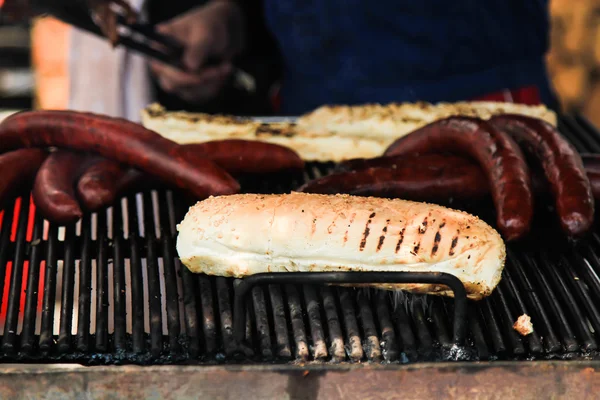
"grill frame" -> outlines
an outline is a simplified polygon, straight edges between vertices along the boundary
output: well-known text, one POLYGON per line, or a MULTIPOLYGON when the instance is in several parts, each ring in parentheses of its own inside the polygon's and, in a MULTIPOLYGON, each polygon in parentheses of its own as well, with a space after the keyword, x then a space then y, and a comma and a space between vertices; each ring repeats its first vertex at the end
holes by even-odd
MULTIPOLYGON (((129 363, 147 365, 175 364, 288 363, 292 361, 346 362, 381 361, 399 364, 453 359, 490 360, 571 359, 600 359, 597 349, 600 329, 600 313, 595 305, 600 299, 600 236, 595 232, 587 243, 568 243, 555 236, 555 221, 543 220, 548 214, 541 215, 537 240, 556 248, 539 256, 529 242, 509 247, 509 260, 503 279, 491 299, 468 306, 469 342, 460 357, 444 350, 452 346, 452 306, 448 300, 407 294, 396 309, 387 293, 372 290, 289 285, 272 285, 251 289, 251 307, 246 311, 245 338, 250 344, 241 359, 234 335, 234 280, 192 275, 175 258, 175 224, 182 219, 188 203, 171 192, 160 191, 129 196, 113 207, 111 212, 83 218, 80 229, 75 225, 65 228, 68 241, 59 240, 59 228, 51 225, 44 240, 44 223, 39 216, 30 216, 27 207, 19 207, 16 214, 6 213, 0 231, 0 277, 7 272, 7 261, 11 261, 9 285, 0 281, 0 293, 6 293, 1 300, 6 304, 5 334, 0 339, 0 359, 4 362, 75 362, 87 365, 129 363), (519 337, 511 325, 522 312, 532 315, 536 332, 526 338, 519 337), (138 209, 143 202, 140 217, 134 212, 122 214, 122 208, 138 209), (95 332, 91 333, 87 326, 95 318, 95 332), (26 231, 28 220, 33 220, 33 232, 26 231), (42 295, 37 293, 41 280, 45 283, 42 295), (135 305, 148 304, 148 308, 128 306, 128 300, 135 305), (128 237, 123 236, 124 222, 128 226, 128 237), (59 317, 61 322, 56 329, 54 320, 59 317), (17 220, 16 232, 9 227, 17 220), (25 283, 26 293, 22 301, 22 288, 25 283), (158 204, 158 213, 149 204, 158 204), (99 229, 93 232, 94 218, 99 229)), ((580 151, 600 152, 600 133, 583 117, 561 117, 559 128, 580 151)), ((302 179, 293 177, 290 186, 280 185, 269 191, 269 181, 258 182, 253 191, 282 193, 300 185, 302 179)), ((333 164, 310 166, 303 179, 319 177, 333 164)), ((488 210, 482 210, 484 219, 493 222, 488 210)))

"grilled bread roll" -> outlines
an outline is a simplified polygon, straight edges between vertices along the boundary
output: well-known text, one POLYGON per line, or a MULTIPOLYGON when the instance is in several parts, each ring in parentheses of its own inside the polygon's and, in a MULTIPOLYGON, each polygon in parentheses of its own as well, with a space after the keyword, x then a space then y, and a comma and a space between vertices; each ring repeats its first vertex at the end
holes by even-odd
MULTIPOLYGON (((192 206, 178 228, 177 251, 183 264, 192 272, 231 277, 243 277, 258 273, 273 272, 388 271, 443 272, 457 276, 465 286, 469 298, 477 300, 489 295, 500 281, 505 259, 505 246, 499 234, 491 227, 476 217, 466 213, 435 205, 401 200, 343 195, 327 195, 292 193, 281 195, 242 194, 209 198, 192 206)), ((452 292, 444 286, 428 284, 384 284, 375 286, 380 288, 451 296, 452 292)))
POLYGON ((264 124, 251 119, 230 116, 168 111, 158 104, 151 105, 142 111, 142 122, 144 126, 178 143, 192 143, 231 138, 263 141, 286 146, 296 151, 306 161, 337 162, 354 158, 370 158, 380 156, 394 140, 434 121, 454 115, 463 115, 488 119, 493 115, 505 113, 521 114, 541 118, 556 126, 556 114, 542 105, 536 106, 498 102, 488 102, 432 103, 418 102, 381 105, 373 104, 350 106, 323 106, 299 118, 296 123, 274 123, 264 124))

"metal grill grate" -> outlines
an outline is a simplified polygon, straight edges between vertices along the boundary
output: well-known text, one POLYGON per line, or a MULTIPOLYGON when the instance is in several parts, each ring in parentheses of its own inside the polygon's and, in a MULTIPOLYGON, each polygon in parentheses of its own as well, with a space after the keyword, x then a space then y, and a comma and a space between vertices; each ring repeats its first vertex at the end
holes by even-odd
MULTIPOLYGON (((86 216, 76 226, 58 227, 41 220, 26 197, 4 212, 0 228, 0 288, 0 342, 0 360, 23 362, 78 362, 86 364, 139 363, 143 364, 268 362, 315 361, 365 361, 414 362, 456 358, 457 353, 448 351, 452 344, 452 302, 442 298, 372 290, 304 285, 276 285, 254 288, 248 300, 245 359, 238 358, 233 333, 233 279, 193 275, 177 262, 175 247, 175 228, 190 204, 173 192, 153 191, 127 197, 105 212, 86 216)), ((511 247, 502 281, 490 298, 469 305, 467 346, 459 354, 461 359, 482 360, 507 359, 600 358, 597 352, 600 335, 600 235, 595 233, 583 243, 571 243, 561 240, 552 214, 540 207, 532 240, 511 247), (536 332, 527 337, 520 337, 511 326, 522 313, 530 314, 536 332)), ((600 152, 600 134, 581 117, 562 118, 560 129, 579 150, 600 152)), ((305 180, 325 174, 333 165, 310 165, 303 178, 273 186, 266 181, 244 186, 247 191, 287 192, 305 180)), ((490 204, 467 209, 493 222, 490 204)))

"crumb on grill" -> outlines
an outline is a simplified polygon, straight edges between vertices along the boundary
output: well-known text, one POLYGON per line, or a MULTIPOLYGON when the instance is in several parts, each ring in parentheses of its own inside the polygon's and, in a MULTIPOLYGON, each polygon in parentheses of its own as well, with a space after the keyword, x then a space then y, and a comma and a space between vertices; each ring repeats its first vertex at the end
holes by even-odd
POLYGON ((513 327, 517 332, 523 336, 526 336, 530 334, 534 331, 530 316, 526 315, 528 314, 524 314, 520 316, 519 316, 517 320, 514 324, 513 327))

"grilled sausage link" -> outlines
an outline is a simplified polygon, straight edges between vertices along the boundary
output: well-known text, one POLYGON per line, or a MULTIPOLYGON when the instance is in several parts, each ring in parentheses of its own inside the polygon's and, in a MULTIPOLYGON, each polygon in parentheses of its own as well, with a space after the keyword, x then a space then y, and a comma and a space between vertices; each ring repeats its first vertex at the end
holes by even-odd
POLYGON ((82 217, 83 213, 75 194, 75 185, 86 159, 84 154, 75 153, 67 151, 57 151, 50 154, 41 166, 36 177, 33 188, 33 200, 41 215, 45 217, 49 221, 63 225, 70 224, 78 221, 82 217))
POLYGON ((600 174, 600 154, 582 153, 580 155, 582 159, 584 167, 587 173, 591 173, 600 174))
POLYGON ((542 120, 521 115, 500 115, 492 118, 490 123, 507 133, 531 155, 537 159, 541 165, 553 196, 555 200, 557 212, 563 229, 568 235, 576 237, 587 233, 593 224, 594 218, 595 204, 590 183, 586 175, 581 157, 573 146, 565 140, 559 132, 550 124, 542 120))
POLYGON ((231 174, 267 174, 284 171, 295 171, 304 169, 304 162, 297 152, 287 147, 275 144, 251 140, 233 139, 220 140, 182 145, 185 150, 194 152, 210 160, 231 174))
POLYGON ((118 193, 118 183, 128 171, 128 166, 114 161, 102 158, 98 158, 95 162, 91 163, 81 175, 77 184, 77 195, 84 208, 89 211, 97 211, 113 203, 118 193))
POLYGON ((25 190, 33 181, 40 167, 47 156, 47 152, 40 149, 23 149, 0 155, 0 208, 6 206, 7 202, 22 189, 25 190))
POLYGON ((403 156, 384 156, 372 158, 358 158, 343 161, 336 166, 335 171, 340 172, 356 171, 371 168, 394 168, 403 167, 411 165, 424 165, 431 169, 436 167, 445 168, 452 166, 474 165, 473 161, 467 158, 449 154, 421 154, 423 155, 403 156))
POLYGON ((530 173, 523 154, 514 140, 485 121, 468 117, 450 117, 429 124, 393 142, 385 152, 386 156, 412 155, 422 153, 456 152, 470 156, 477 160, 489 182, 497 214, 497 226, 507 241, 519 239, 529 232, 533 214, 533 198, 530 173))
POLYGON ((446 201, 450 199, 463 200, 469 200, 483 197, 489 192, 487 180, 479 167, 475 164, 455 166, 451 164, 431 166, 424 164, 416 165, 401 165, 394 168, 378 167, 373 167, 356 171, 336 173, 311 181, 302 186, 298 191, 302 192, 320 194, 347 194, 363 196, 398 198, 407 200, 431 202, 446 201))
POLYGON ((210 161, 192 152, 181 152, 181 146, 139 125, 125 120, 84 113, 69 111, 41 111, 18 112, 10 116, 0 124, 0 152, 26 147, 50 147, 54 146, 79 151, 89 151, 139 169, 179 188, 186 190, 198 198, 203 198, 213 195, 225 195, 239 192, 240 184, 223 170, 210 161))

